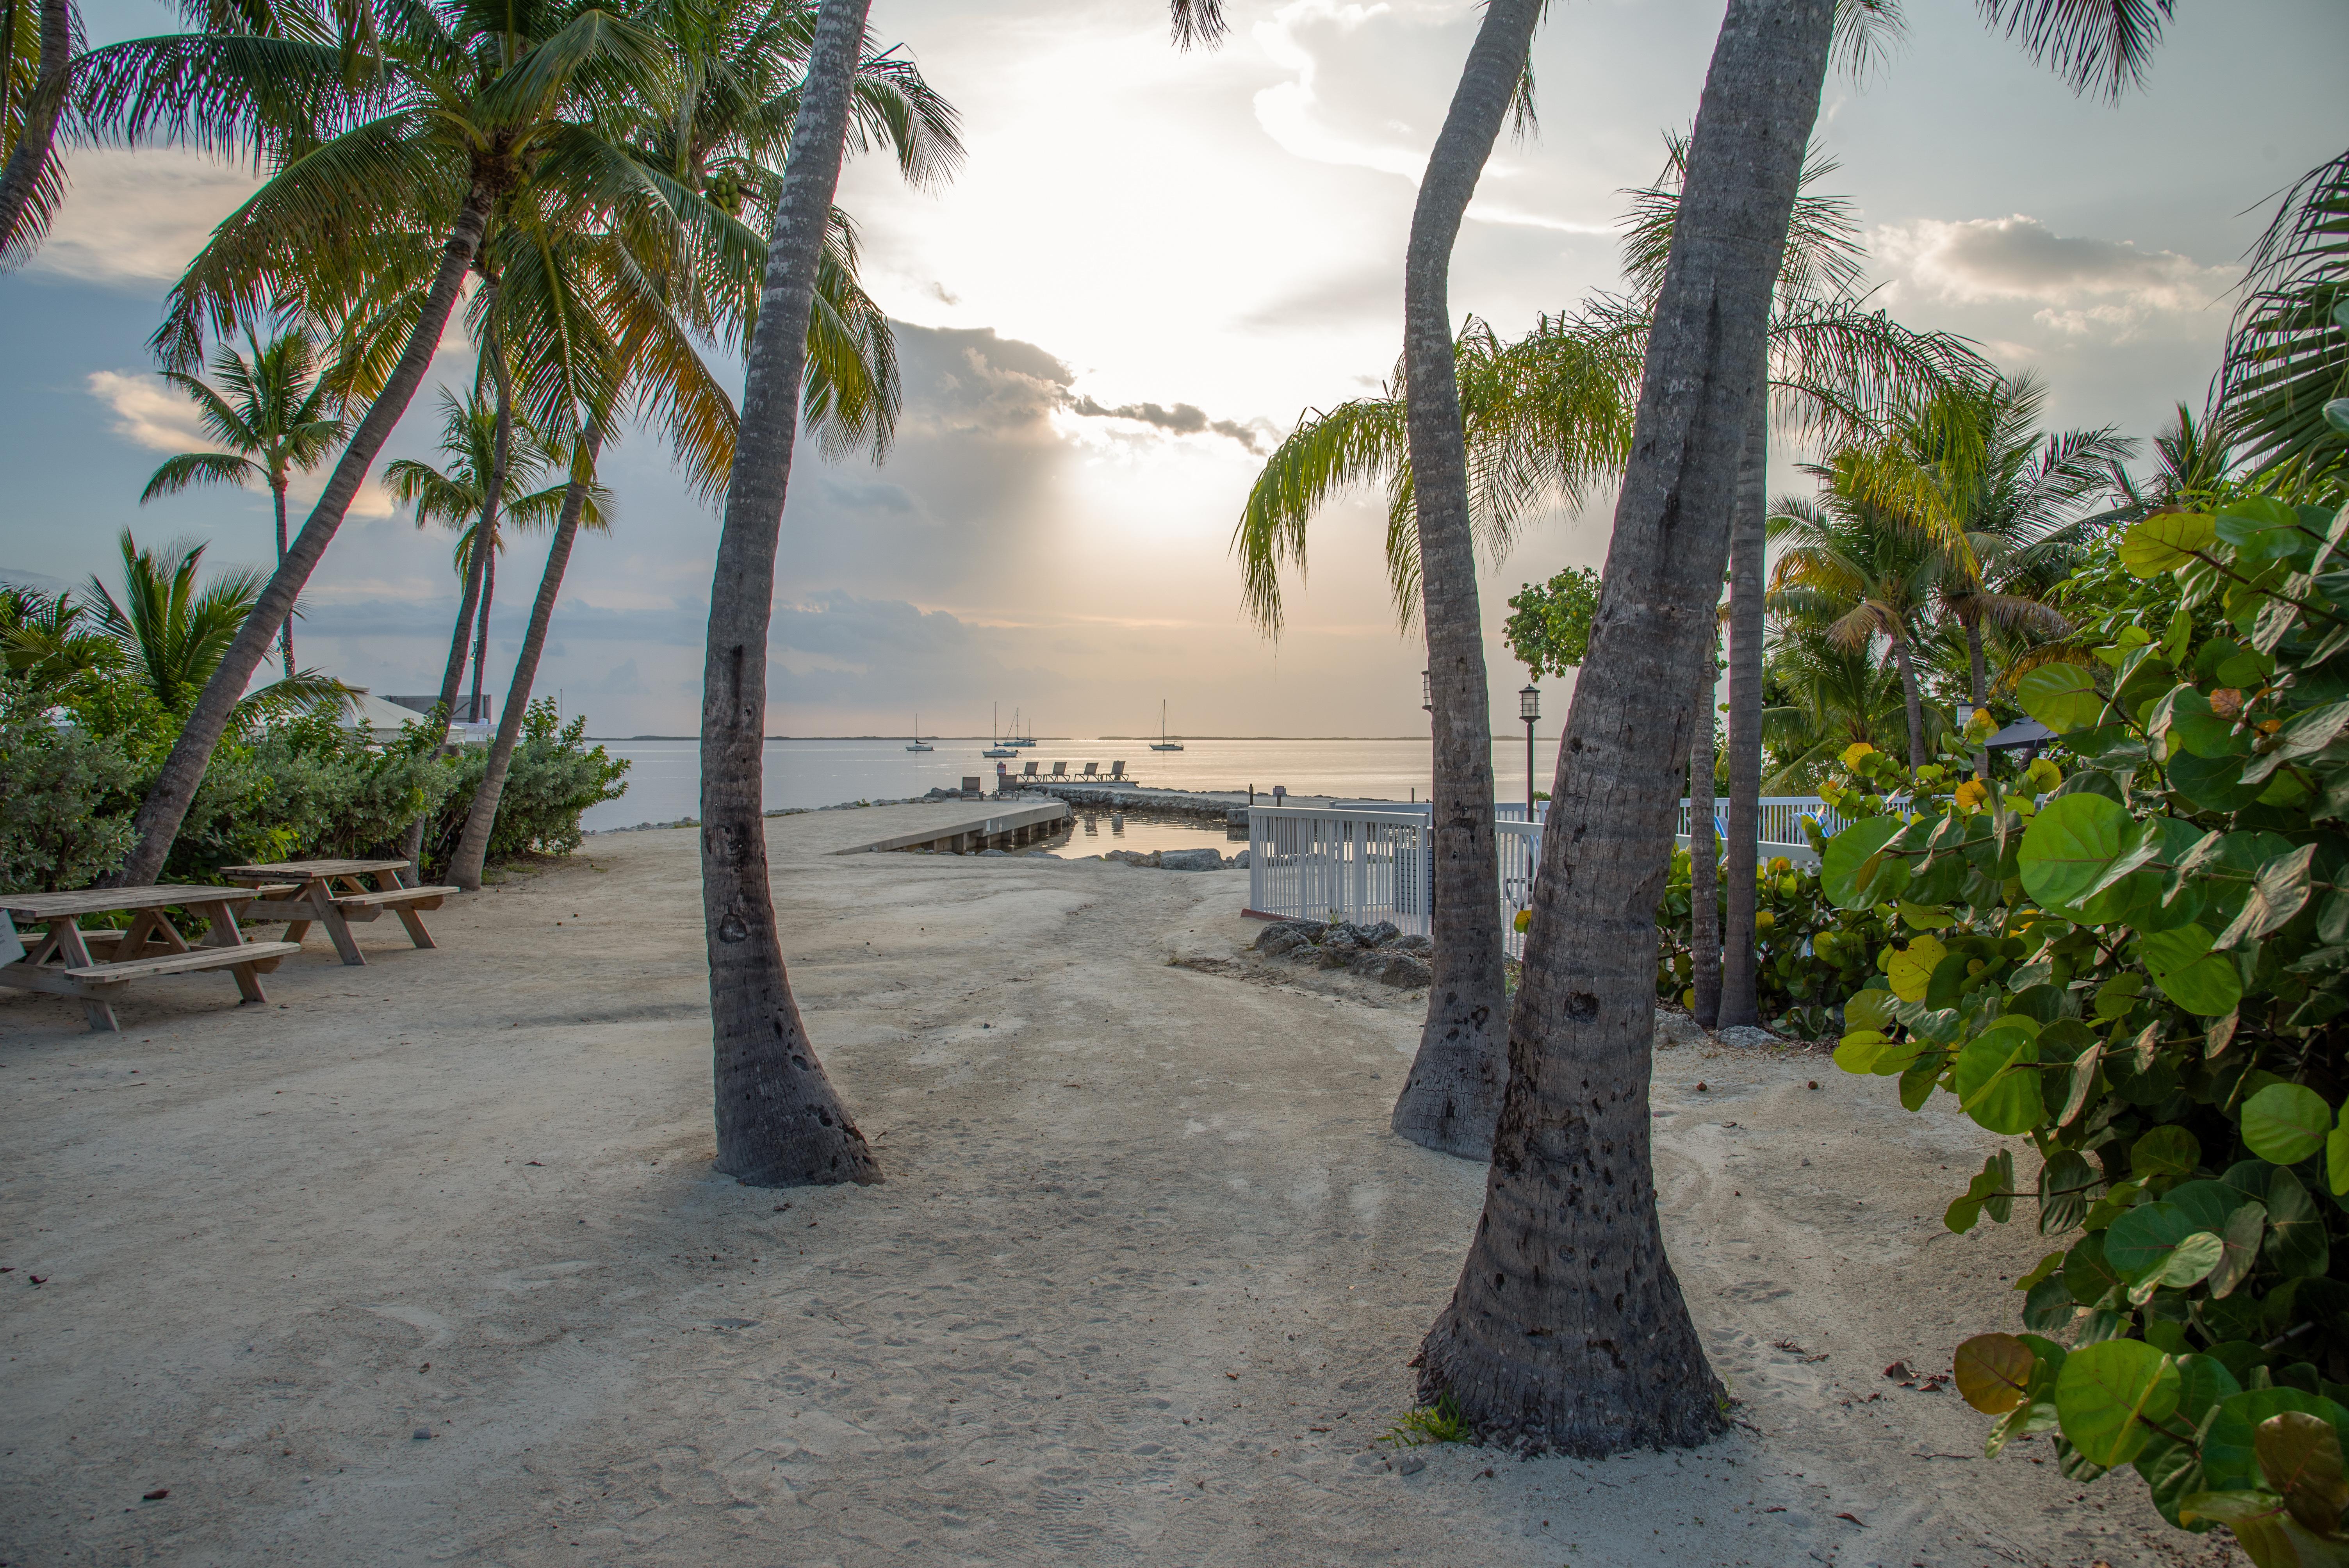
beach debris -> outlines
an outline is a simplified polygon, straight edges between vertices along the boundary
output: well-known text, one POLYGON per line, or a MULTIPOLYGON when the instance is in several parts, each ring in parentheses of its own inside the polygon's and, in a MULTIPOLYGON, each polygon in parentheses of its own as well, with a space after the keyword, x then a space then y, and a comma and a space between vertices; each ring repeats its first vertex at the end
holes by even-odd
POLYGON ((420 1427, 413 1429, 411 1436, 412 1440, 431 1440, 435 1435, 429 1428, 420 1427))

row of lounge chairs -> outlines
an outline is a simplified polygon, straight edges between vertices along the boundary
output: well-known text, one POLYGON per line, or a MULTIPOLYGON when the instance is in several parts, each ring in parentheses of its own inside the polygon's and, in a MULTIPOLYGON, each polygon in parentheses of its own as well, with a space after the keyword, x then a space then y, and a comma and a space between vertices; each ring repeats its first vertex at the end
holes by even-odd
MULTIPOLYGON (((1101 772, 1099 762, 1085 762, 1081 773, 1071 775, 1066 761, 1055 762, 1050 774, 1041 773, 1040 761, 1029 760, 1021 772, 1013 775, 1007 770, 999 773, 1000 788, 1010 789, 1031 783, 1052 782, 1083 782, 1130 783, 1125 771, 1127 764, 1123 760, 1112 761, 1107 773, 1101 772)), ((981 799, 981 780, 976 776, 966 776, 962 781, 962 793, 966 799, 981 799)))

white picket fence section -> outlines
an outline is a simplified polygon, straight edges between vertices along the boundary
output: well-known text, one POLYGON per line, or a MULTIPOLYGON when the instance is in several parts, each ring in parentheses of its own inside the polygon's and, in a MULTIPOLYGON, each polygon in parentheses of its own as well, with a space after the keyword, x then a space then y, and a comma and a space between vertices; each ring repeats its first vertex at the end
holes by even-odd
MULTIPOLYGON (((1381 803, 1376 807, 1252 807, 1250 814, 1248 910, 1263 915, 1372 923, 1388 920, 1408 934, 1428 934, 1432 919, 1431 807, 1381 803)), ((1524 940, 1515 918, 1529 906, 1540 856, 1541 820, 1526 821, 1524 805, 1497 805, 1495 827, 1503 934, 1510 956, 1521 956, 1524 940)), ((1798 820, 1805 815, 1816 817, 1829 835, 1843 826, 1841 819, 1816 797, 1768 797, 1762 800, 1760 845, 1775 852, 1809 851, 1798 820)), ((1688 832, 1689 801, 1681 800, 1678 830, 1683 840, 1688 832)), ((1725 799, 1715 819, 1725 836, 1725 799)))

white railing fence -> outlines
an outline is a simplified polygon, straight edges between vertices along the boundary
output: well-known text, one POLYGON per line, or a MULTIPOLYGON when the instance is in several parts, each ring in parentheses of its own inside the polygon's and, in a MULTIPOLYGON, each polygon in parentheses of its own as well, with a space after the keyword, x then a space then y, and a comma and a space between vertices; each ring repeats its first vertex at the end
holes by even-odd
MULTIPOLYGON (((1432 808, 1420 804, 1360 808, 1252 807, 1250 814, 1248 910, 1269 916, 1370 923, 1389 920, 1407 934, 1429 934, 1432 915, 1432 808)), ((1510 956, 1522 956, 1524 935, 1516 928, 1516 916, 1529 907, 1540 855, 1541 820, 1527 822, 1523 804, 1497 806, 1495 829, 1504 941, 1510 956)), ((1775 849, 1808 848, 1798 820, 1812 815, 1830 836, 1844 825, 1839 816, 1816 797, 1764 797, 1761 802, 1760 843, 1775 849)), ((1689 801, 1681 800, 1676 830, 1683 840, 1689 831, 1689 801)), ((1718 803, 1716 827, 1725 836, 1726 799, 1718 803)))

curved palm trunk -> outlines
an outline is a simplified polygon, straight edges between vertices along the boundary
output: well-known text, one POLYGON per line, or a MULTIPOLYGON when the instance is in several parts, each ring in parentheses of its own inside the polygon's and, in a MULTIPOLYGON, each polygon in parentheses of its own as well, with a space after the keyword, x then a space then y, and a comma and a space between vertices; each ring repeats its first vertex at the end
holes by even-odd
POLYGON ((1922 767, 1927 760, 1920 691, 1905 636, 1896 627, 1889 634, 1895 661, 1901 680, 1908 730, 1909 764, 1913 768, 1922 767))
POLYGON ((1718 841, 1715 833, 1715 768, 1714 725, 1718 673, 1713 647, 1708 645, 1699 683, 1689 766, 1692 1015, 1699 1025, 1710 1030, 1717 1025, 1721 1009, 1722 971, 1718 841))
MULTIPOLYGON (((281 475, 273 475, 271 482, 274 511, 277 562, 282 567, 287 550, 288 530, 286 501, 286 480, 281 475)), ((290 614, 280 631, 280 647, 285 673, 289 678, 295 674, 295 666, 291 627, 292 617, 290 614)))
POLYGON ((1448 271, 1456 234, 1522 74, 1543 0, 1491 0, 1422 181, 1407 252, 1405 337, 1408 442, 1413 467, 1433 718, 1432 986, 1419 1050, 1391 1117, 1393 1131, 1421 1145, 1472 1159, 1488 1157, 1504 1080, 1503 1033, 1506 1001, 1495 838, 1490 712, 1448 290, 1448 271))
MULTIPOLYGON (((568 486, 501 721, 449 872, 454 884, 471 892, 480 888, 487 849, 502 791, 547 637, 553 614, 584 511, 589 485, 584 477, 574 476, 568 486)), ((589 438, 587 466, 591 472, 600 448, 600 433, 589 438)))
POLYGON ((769 879, 762 802, 766 665, 778 539, 795 443, 807 333, 824 228, 844 155, 850 93, 870 0, 822 0, 775 214, 758 317, 770 327, 753 340, 711 595, 702 717, 701 855, 713 1034, 717 1170, 752 1186, 880 1181, 876 1159, 829 1083, 792 997, 780 945, 769 879))
POLYGON ((1689 750, 1686 698, 1658 707, 1654 694, 1693 692, 1713 624, 1742 450, 1764 379, 1765 326, 1805 147, 1816 110, 1833 27, 1835 0, 1730 0, 1692 140, 1682 214, 1660 299, 1592 639, 1560 751, 1523 976, 1509 1024, 1510 1080, 1496 1131, 1483 1212, 1455 1294, 1423 1345, 1422 1391, 1452 1394, 1468 1421, 1490 1439, 1584 1454, 1700 1442, 1724 1429, 1722 1389, 1709 1369, 1662 1243, 1655 1205, 1649 1103, 1657 908, 1672 835, 1671 795, 1656 785, 1689 750))
POLYGON ((56 124, 64 103, 71 61, 72 17, 70 0, 40 0, 41 26, 38 73, 33 97, 26 102, 23 130, 0 175, 0 253, 5 253, 18 233, 38 184, 41 170, 50 156, 56 124))
POLYGON ((491 369, 496 403, 491 467, 486 484, 481 520, 476 532, 477 551, 482 558, 478 639, 475 649, 468 723, 482 722, 484 673, 488 653, 491 614, 494 593, 495 553, 502 491, 510 461, 512 424, 512 407, 509 368, 504 358, 494 294, 483 315, 483 352, 491 369))
POLYGON ((332 541, 373 460, 409 404, 427 370, 487 222, 491 198, 477 187, 460 210, 427 300, 386 386, 361 421, 318 501, 204 688, 134 821, 139 841, 117 879, 123 885, 153 883, 238 700, 289 615, 296 598, 332 541))
POLYGON ((482 590, 477 617, 467 720, 469 725, 481 724, 483 708, 484 667, 488 655, 491 609, 494 596, 494 547, 483 551, 485 558, 481 574, 482 590))
POLYGON ((1729 804, 1725 851, 1722 995, 1717 1023, 1722 1026, 1750 1026, 1759 1023, 1755 965, 1755 881, 1758 861, 1764 608, 1766 542, 1767 389, 1756 393, 1741 456, 1730 539, 1731 619, 1729 753, 1729 804))

